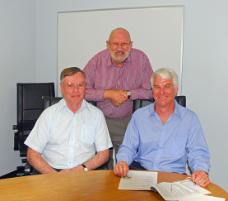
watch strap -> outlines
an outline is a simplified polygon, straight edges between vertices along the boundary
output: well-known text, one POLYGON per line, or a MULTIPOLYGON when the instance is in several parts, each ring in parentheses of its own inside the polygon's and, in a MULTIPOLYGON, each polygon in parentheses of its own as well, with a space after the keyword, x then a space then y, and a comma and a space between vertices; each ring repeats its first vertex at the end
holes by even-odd
POLYGON ((88 169, 85 164, 81 164, 81 165, 84 169, 84 171, 88 171, 88 169))

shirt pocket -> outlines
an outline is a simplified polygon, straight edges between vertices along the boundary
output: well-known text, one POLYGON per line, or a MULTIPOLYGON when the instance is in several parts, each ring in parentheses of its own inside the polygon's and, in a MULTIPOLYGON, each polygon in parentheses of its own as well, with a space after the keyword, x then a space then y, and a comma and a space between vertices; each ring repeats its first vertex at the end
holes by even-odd
POLYGON ((80 141, 85 145, 90 146, 94 144, 95 142, 95 128, 91 127, 93 126, 83 125, 82 128, 80 137, 80 141))
POLYGON ((169 139, 170 143, 171 144, 166 144, 168 145, 166 150, 166 154, 171 158, 173 158, 173 160, 184 158, 186 157, 186 139, 183 137, 177 137, 175 138, 169 139))

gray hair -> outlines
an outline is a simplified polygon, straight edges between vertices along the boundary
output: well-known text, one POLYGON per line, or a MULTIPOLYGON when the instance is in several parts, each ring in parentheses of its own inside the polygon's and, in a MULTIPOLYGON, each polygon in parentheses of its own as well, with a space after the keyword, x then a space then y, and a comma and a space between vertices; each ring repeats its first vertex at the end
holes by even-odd
POLYGON ((153 88, 154 80, 157 76, 159 76, 163 79, 170 79, 172 80, 175 87, 178 87, 178 77, 176 73, 173 69, 169 68, 161 68, 157 70, 152 74, 151 80, 150 78, 152 88, 153 88))

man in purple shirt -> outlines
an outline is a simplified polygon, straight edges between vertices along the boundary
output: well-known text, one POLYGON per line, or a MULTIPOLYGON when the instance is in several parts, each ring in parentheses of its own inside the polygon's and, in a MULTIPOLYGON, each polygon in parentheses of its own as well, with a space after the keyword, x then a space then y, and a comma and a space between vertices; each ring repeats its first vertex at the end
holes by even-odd
POLYGON ((108 48, 98 53, 89 61, 84 70, 86 74, 87 81, 86 94, 86 99, 97 101, 97 105, 104 113, 106 117, 117 118, 127 117, 131 115, 132 111, 132 100, 140 98, 151 98, 151 93, 150 78, 152 74, 152 69, 148 58, 142 51, 132 48, 132 42, 128 31, 122 28, 117 28, 111 32, 108 40, 106 42, 108 48))
POLYGON ((104 50, 96 54, 88 63, 85 67, 84 70, 86 74, 86 80, 87 84, 86 89, 86 99, 96 101, 99 108, 104 112, 111 135, 112 139, 114 135, 122 134, 124 133, 128 122, 132 113, 133 104, 132 100, 137 99, 146 99, 151 98, 151 86, 149 81, 153 71, 148 58, 142 51, 132 48, 132 43, 129 32, 123 28, 116 28, 111 33, 108 40, 106 41, 107 49, 104 50), (119 131, 117 127, 121 128, 119 131), (111 133, 115 132, 115 134, 111 133))

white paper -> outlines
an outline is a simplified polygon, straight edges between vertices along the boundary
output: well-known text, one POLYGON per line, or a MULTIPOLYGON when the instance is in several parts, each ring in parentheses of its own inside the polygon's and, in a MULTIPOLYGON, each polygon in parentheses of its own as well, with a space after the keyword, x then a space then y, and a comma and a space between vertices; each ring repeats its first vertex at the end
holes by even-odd
POLYGON ((223 198, 211 196, 203 195, 199 195, 195 197, 185 198, 178 201, 225 201, 225 199, 223 198))
POLYGON ((189 179, 184 179, 186 180, 183 180, 175 182, 163 182, 156 185, 155 187, 162 197, 166 200, 184 200, 191 197, 196 197, 200 195, 209 194, 211 192, 199 186, 194 183, 189 179))
POLYGON ((123 190, 151 190, 151 187, 156 185, 157 183, 157 172, 148 171, 144 171, 130 170, 128 173, 127 177, 122 177, 120 180, 118 189, 123 190))

